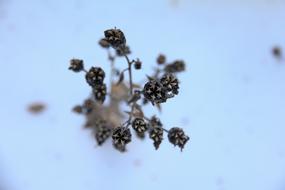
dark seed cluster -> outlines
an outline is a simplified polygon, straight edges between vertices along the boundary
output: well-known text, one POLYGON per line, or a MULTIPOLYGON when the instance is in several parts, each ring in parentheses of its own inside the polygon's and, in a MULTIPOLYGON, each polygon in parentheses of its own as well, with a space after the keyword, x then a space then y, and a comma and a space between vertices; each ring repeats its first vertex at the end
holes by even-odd
POLYGON ((143 91, 144 97, 153 104, 157 104, 166 102, 166 100, 173 97, 178 94, 179 84, 178 80, 174 75, 170 73, 166 73, 161 77, 159 81, 157 80, 151 80, 145 84, 143 91))
POLYGON ((96 142, 97 140, 98 145, 102 145, 111 135, 112 133, 112 129, 105 124, 106 125, 102 124, 98 124, 100 125, 96 126, 95 136, 96 142))
POLYGON ((153 74, 148 74, 146 82, 140 84, 134 83, 137 70, 142 70, 142 61, 138 58, 132 59, 128 58, 131 53, 130 47, 126 43, 126 39, 124 33, 119 29, 115 28, 104 31, 104 36, 98 43, 103 48, 107 50, 107 59, 110 63, 111 70, 110 75, 110 82, 108 86, 105 80, 106 76, 104 71, 101 67, 93 66, 87 71, 84 67, 83 60, 79 59, 71 59, 69 69, 77 73, 81 72, 85 73, 85 78, 86 82, 91 88, 91 96, 81 104, 74 107, 73 111, 86 117, 84 127, 91 130, 98 145, 102 146, 108 139, 112 140, 113 147, 120 152, 126 152, 128 144, 132 141, 133 135, 140 139, 148 139, 152 141, 156 151, 160 146, 166 134, 170 143, 178 147, 182 150, 187 142, 189 141, 189 137, 185 134, 182 128, 174 127, 166 130, 159 118, 155 116, 148 118, 143 110, 144 106, 150 102, 160 110, 160 104, 166 102, 178 94, 179 90, 179 82, 177 78, 177 74, 185 70, 185 64, 183 60, 178 60, 168 63, 165 55, 161 54, 156 58, 156 66, 153 74), (119 67, 115 63, 117 59, 125 59, 127 63, 125 67, 121 65, 119 67), (127 108, 121 106, 126 104, 127 108))
POLYGON ((147 123, 143 120, 145 119, 139 118, 135 118, 133 122, 132 121, 132 126, 135 131, 140 134, 146 132, 148 128, 147 125, 147 123))
POLYGON ((161 103, 166 102, 167 98, 166 90, 160 82, 155 80, 150 80, 144 85, 143 94, 146 99, 150 101, 154 104, 158 104, 161 103))
POLYGON ((125 46, 126 44, 126 39, 124 34, 121 30, 117 29, 109 29, 104 32, 105 36, 105 39, 113 48, 117 49, 125 46))
POLYGON ((176 127, 169 129, 168 136, 169 142, 173 144, 174 146, 178 146, 182 150, 189 139, 190 138, 186 135, 185 135, 184 131, 180 128, 176 127))
POLYGON ((131 138, 132 136, 129 128, 125 127, 116 127, 118 128, 113 129, 112 140, 113 138, 113 144, 118 150, 123 151, 125 150, 125 146, 130 142, 131 142, 131 138))
POLYGON ((91 67, 89 71, 86 73, 85 77, 88 84, 92 87, 99 86, 97 85, 102 85, 105 77, 105 73, 102 68, 98 67, 91 67))
POLYGON ((84 69, 83 60, 77 59, 71 59, 69 69, 75 72, 79 72, 83 70, 84 69))

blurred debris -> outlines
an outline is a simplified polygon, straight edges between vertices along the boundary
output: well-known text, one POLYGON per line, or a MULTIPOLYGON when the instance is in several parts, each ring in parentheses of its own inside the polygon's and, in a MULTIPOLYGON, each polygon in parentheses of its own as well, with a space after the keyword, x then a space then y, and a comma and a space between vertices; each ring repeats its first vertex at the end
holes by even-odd
POLYGON ((277 46, 274 46, 272 49, 272 53, 274 57, 278 59, 282 59, 282 55, 283 57, 282 52, 282 51, 281 47, 277 46))
POLYGON ((44 103, 38 102, 33 102, 35 103, 31 103, 28 107, 28 111, 33 114, 37 114, 41 113, 46 109, 46 105, 44 103))

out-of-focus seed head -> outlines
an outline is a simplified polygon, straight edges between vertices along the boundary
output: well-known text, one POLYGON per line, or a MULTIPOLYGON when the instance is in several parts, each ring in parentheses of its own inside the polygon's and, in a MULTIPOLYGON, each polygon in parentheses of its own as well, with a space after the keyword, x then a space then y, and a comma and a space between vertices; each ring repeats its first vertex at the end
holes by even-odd
POLYGON ((106 84, 100 84, 102 85, 98 85, 93 88, 93 93, 95 100, 100 101, 98 102, 103 103, 105 100, 107 92, 107 89, 106 84))
POLYGON ((137 59, 134 64, 135 69, 137 70, 141 69, 142 65, 142 62, 138 59, 137 59))
POLYGON ((83 70, 84 68, 83 60, 79 59, 71 59, 70 62, 69 70, 71 70, 75 72, 79 72, 83 70))
POLYGON ((176 95, 178 94, 179 84, 178 80, 173 74, 169 73, 165 74, 164 74, 160 80, 161 83, 167 90, 169 92, 176 95))
POLYGON ((161 121, 158 117, 154 116, 153 115, 150 119, 150 125, 153 127, 162 127, 163 125, 161 122, 161 121))
POLYGON ((131 143, 131 136, 132 136, 129 128, 125 127, 117 127, 113 129, 112 140, 113 138, 113 143, 114 147, 121 151, 126 149, 125 148, 126 144, 128 144, 130 141, 131 143))
POLYGON ((127 46, 123 46, 117 49, 116 50, 116 55, 118 56, 122 56, 126 55, 131 54, 131 50, 130 50, 129 46, 125 45, 127 46))
POLYGON ((111 135, 112 132, 111 127, 110 127, 103 123, 101 125, 101 123, 97 125, 96 128, 95 134, 95 138, 99 146, 103 144, 111 135))
POLYGON ((143 94, 145 98, 154 104, 161 103, 165 102, 167 100, 166 91, 164 87, 163 87, 161 83, 155 80, 150 80, 144 85, 143 94))
POLYGON ((282 50, 279 46, 275 46, 274 48, 273 46, 272 52, 273 56, 274 56, 279 59, 280 58, 282 57, 282 50))
POLYGON ((136 132, 141 133, 145 133, 143 132, 147 131, 148 127, 147 124, 144 119, 140 118, 135 118, 132 123, 132 127, 136 132))
POLYGON ((169 142, 173 144, 175 146, 181 147, 180 148, 181 150, 181 152, 187 142, 190 138, 184 133, 183 129, 176 127, 174 127, 170 129, 168 134, 168 138, 169 142))
POLYGON ((157 58, 156 62, 157 60, 157 64, 160 64, 158 65, 163 64, 166 62, 166 56, 162 54, 160 54, 157 58))
POLYGON ((166 65, 164 70, 169 73, 175 73, 185 71, 185 65, 184 61, 180 60, 176 60, 178 61, 174 61, 173 63, 166 65))
POLYGON ((102 68, 98 67, 91 67, 89 71, 86 73, 85 77, 87 82, 90 86, 94 87, 98 85, 102 85, 105 77, 105 73, 102 68))
POLYGON ((124 47, 126 44, 126 39, 123 32, 119 29, 118 29, 114 28, 116 29, 111 29, 107 30, 104 32, 105 36, 105 38, 110 45, 115 49, 117 49, 121 47, 124 47))
POLYGON ((82 107, 85 114, 88 114, 92 112, 95 107, 95 102, 91 99, 86 99, 84 102, 82 107))
POLYGON ((73 107, 72 111, 73 109, 73 112, 80 114, 83 113, 83 109, 81 105, 75 105, 77 106, 73 107))
POLYGON ((98 42, 101 47, 105 48, 109 48, 110 46, 110 45, 106 39, 105 38, 101 38, 103 39, 99 40, 99 42, 98 42))
POLYGON ((158 149, 163 139, 163 131, 162 127, 154 127, 150 130, 149 137, 153 140, 153 144, 156 150, 158 149))

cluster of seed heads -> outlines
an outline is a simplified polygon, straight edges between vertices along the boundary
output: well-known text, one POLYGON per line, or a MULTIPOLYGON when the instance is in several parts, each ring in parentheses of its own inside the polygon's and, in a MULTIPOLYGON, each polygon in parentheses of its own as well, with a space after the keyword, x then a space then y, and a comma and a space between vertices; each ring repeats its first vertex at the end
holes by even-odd
POLYGON ((104 31, 104 37, 99 41, 99 45, 103 48, 107 49, 108 53, 108 57, 111 67, 111 82, 108 88, 105 82, 105 71, 100 67, 92 67, 88 70, 85 69, 83 60, 79 59, 71 59, 69 69, 75 72, 85 72, 85 80, 92 90, 92 95, 80 105, 74 107, 72 111, 85 115, 86 119, 85 127, 91 129, 99 146, 105 143, 107 139, 111 138, 113 143, 114 148, 122 152, 126 151, 126 145, 132 141, 132 135, 131 128, 135 132, 136 136, 142 139, 149 137, 153 142, 155 149, 158 149, 164 138, 164 133, 167 133, 168 141, 182 150, 189 139, 182 128, 174 127, 169 130, 165 129, 159 118, 155 116, 148 118, 144 113, 142 107, 149 103, 154 106, 160 109, 160 104, 164 103, 171 99, 179 93, 179 82, 176 75, 185 70, 185 64, 182 60, 177 60, 173 62, 167 62, 166 56, 161 54, 156 58, 157 67, 152 75, 147 75, 147 80, 143 85, 133 83, 132 72, 132 68, 139 70, 142 68, 142 62, 138 59, 132 60, 128 57, 131 52, 130 48, 126 43, 126 39, 124 33, 120 30, 115 28, 104 31), (126 58, 127 67, 121 70, 115 67, 115 60, 120 57, 126 58), (121 105, 124 101, 130 110, 122 110, 121 105), (127 72, 129 81, 125 81, 125 73, 127 72), (109 99, 107 104, 105 99, 109 99))

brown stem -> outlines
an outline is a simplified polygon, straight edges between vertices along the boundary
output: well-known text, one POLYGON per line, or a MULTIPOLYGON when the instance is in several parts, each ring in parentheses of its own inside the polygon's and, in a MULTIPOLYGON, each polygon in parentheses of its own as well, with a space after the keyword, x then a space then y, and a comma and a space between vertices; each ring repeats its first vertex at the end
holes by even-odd
POLYGON ((126 54, 124 54, 124 56, 126 59, 128 63, 128 68, 129 78, 130 92, 131 96, 133 93, 133 89, 132 74, 132 69, 131 65, 132 67, 132 62, 131 62, 126 54))

